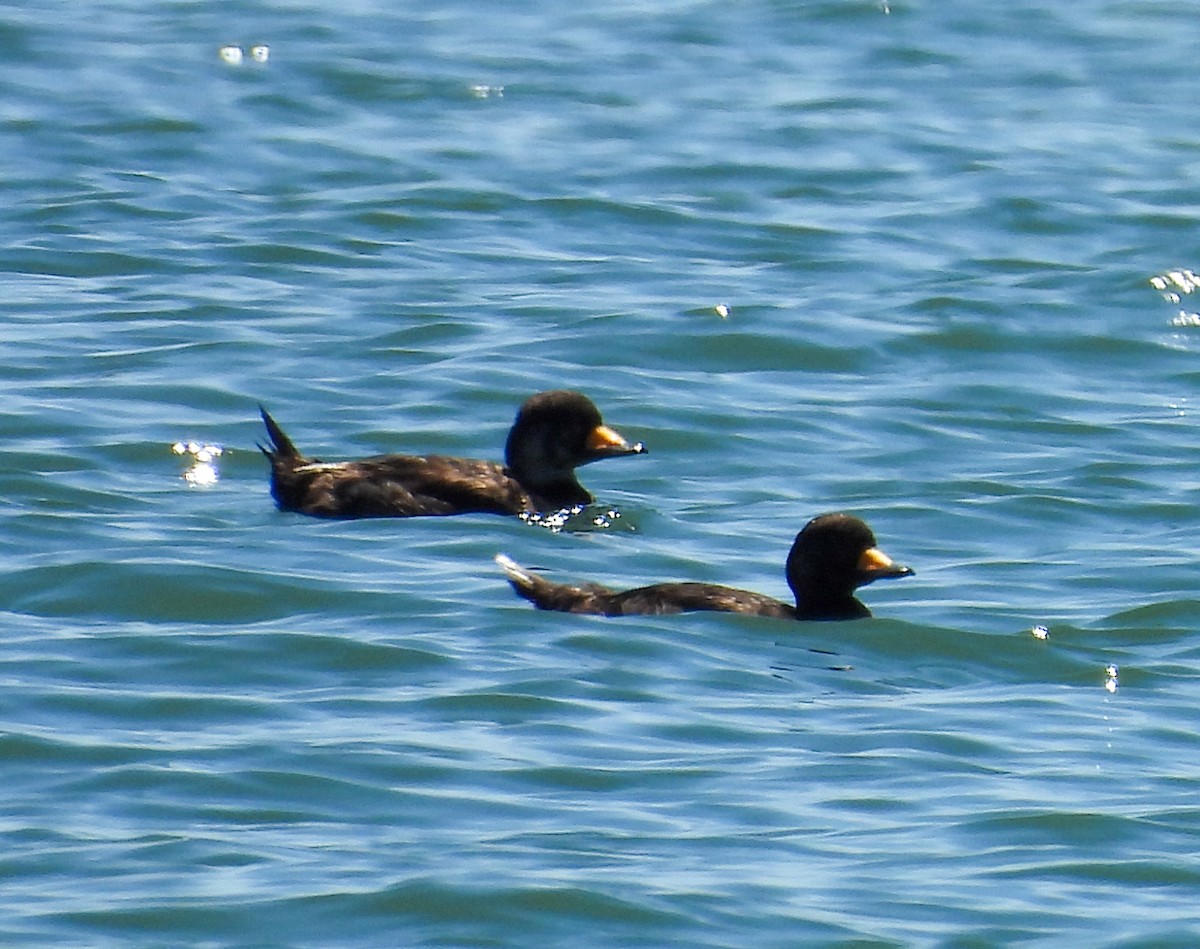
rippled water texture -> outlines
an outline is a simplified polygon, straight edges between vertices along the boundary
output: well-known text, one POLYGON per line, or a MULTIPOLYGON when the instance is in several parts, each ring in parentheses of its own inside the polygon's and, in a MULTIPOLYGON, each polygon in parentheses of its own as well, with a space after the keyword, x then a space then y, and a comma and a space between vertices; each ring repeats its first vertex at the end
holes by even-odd
POLYGON ((0 256, 5 274, 0 414, 3 638, 0 642, 0 941, 9 946, 330 946, 1187 947, 1199 944, 1197 438, 1199 118, 1194 76, 1200 22, 1186 5, 1153 2, 677 2, 600 4, 107 2, 10 4, 0 11, 0 256), (397 450, 499 458, 516 406, 534 390, 581 388, 647 456, 602 462, 580 472, 599 503, 563 525, 484 516, 328 523, 276 511, 268 495, 257 404, 265 403, 304 450, 327 460, 397 450), (841 508, 861 515, 915 576, 865 589, 871 621, 803 625, 717 614, 609 619, 537 612, 511 593, 492 560, 499 551, 554 578, 631 586, 659 579, 711 580, 785 597, 781 566, 794 533, 814 514, 841 508))

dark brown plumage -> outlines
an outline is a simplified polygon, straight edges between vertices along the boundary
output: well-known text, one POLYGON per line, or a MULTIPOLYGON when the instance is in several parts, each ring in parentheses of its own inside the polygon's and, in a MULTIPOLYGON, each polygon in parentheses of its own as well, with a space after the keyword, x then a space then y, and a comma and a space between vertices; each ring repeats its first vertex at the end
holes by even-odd
POLYGON ((330 518, 395 517, 473 513, 520 514, 556 511, 591 502, 594 498, 578 483, 574 468, 600 459, 645 453, 641 443, 632 445, 605 424, 595 405, 579 392, 551 391, 535 394, 522 405, 507 438, 504 464, 481 460, 439 456, 380 455, 360 460, 327 463, 304 457, 266 410, 260 406, 272 447, 259 446, 271 464, 271 492, 280 509, 330 518))
POLYGON ((496 558, 516 592, 541 609, 602 615, 665 614, 693 611, 730 612, 797 620, 839 620, 869 617, 871 611, 853 595, 856 589, 878 579, 912 575, 912 569, 894 563, 876 547, 875 537, 865 522, 848 514, 832 513, 816 517, 799 532, 787 558, 786 577, 795 597, 795 606, 761 594, 720 585, 690 582, 657 584, 619 592, 594 584, 570 585, 550 582, 524 569, 503 554, 496 558))

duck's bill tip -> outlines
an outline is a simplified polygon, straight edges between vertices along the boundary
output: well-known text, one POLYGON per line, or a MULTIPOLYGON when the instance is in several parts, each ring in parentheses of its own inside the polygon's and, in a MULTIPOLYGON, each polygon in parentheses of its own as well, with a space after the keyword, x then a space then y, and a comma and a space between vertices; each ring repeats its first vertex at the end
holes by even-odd
POLYGON ((643 443, 639 442, 631 444, 615 430, 606 425, 599 425, 589 433, 586 443, 587 449, 592 452, 598 457, 609 457, 638 454, 643 454, 648 452, 643 443))
POLYGON ((858 562, 858 570, 869 580, 884 578, 896 578, 913 575, 914 571, 908 566, 896 563, 882 551, 873 547, 863 552, 858 562))

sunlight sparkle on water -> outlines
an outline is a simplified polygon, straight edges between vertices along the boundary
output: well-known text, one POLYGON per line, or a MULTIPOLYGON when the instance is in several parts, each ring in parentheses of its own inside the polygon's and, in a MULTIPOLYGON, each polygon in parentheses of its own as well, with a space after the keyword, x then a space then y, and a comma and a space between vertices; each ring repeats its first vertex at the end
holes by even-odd
MULTIPOLYGON (((1200 277, 1189 269, 1178 269, 1151 277, 1149 282, 1163 297, 1169 303, 1177 305, 1181 304, 1183 297, 1200 290, 1200 277)), ((1200 326, 1200 314, 1181 309, 1171 324, 1177 326, 1200 326)))
MULTIPOLYGON (((245 60, 246 54, 239 45, 230 44, 221 47, 218 51, 219 58, 228 65, 241 66, 245 60)), ((269 60, 270 48, 264 44, 257 44, 249 48, 249 56, 255 62, 261 64, 265 63, 269 60)))
POLYGON ((215 484, 219 479, 219 468, 217 462, 223 451, 222 446, 205 444, 193 441, 185 442, 180 441, 172 444, 172 452, 177 455, 189 456, 191 465, 182 472, 181 477, 191 485, 204 486, 215 484))

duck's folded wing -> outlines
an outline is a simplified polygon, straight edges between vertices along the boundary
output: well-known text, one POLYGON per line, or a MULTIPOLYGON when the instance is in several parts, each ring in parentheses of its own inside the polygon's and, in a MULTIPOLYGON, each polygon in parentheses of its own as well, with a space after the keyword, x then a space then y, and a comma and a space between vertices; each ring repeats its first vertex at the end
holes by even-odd
POLYGON ((647 614, 664 614, 697 611, 715 611, 794 619, 795 607, 768 596, 754 592, 713 584, 688 582, 656 584, 614 594, 609 599, 606 611, 611 615, 647 614))
POLYGON ((495 557, 516 592, 542 609, 613 616, 626 615, 657 615, 696 611, 716 611, 794 619, 796 614, 792 606, 760 594, 718 585, 698 583, 662 583, 620 592, 592 583, 573 585, 552 582, 524 568, 505 555, 495 557))
POLYGON ((397 517, 465 513, 519 513, 529 505, 522 488, 509 477, 501 466, 493 462, 436 456, 382 455, 355 461, 332 463, 312 463, 296 466, 286 476, 291 507, 313 515, 332 517, 397 517))

